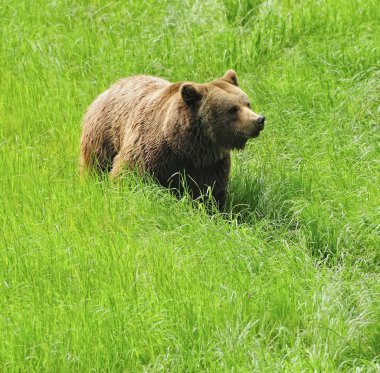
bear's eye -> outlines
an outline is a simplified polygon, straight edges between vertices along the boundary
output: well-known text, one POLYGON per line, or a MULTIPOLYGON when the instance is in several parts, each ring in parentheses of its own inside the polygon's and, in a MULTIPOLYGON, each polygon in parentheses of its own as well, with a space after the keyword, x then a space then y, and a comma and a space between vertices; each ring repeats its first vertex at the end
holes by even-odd
POLYGON ((239 107, 235 105, 231 107, 230 106, 229 110, 228 110, 231 115, 236 114, 238 112, 239 108, 239 107))
POLYGON ((251 109, 251 105, 248 101, 247 106, 247 107, 251 109))

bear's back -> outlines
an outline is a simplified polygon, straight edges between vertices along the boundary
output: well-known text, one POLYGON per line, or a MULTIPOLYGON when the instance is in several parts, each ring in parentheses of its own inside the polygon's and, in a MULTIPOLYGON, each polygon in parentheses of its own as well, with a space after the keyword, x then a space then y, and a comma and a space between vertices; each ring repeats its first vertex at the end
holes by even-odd
POLYGON ((152 77, 152 76, 139 75, 135 76, 121 79, 109 88, 109 98, 117 102, 121 102, 125 105, 133 105, 133 107, 140 103, 141 101, 150 100, 159 93, 159 91, 168 87, 171 83, 161 78, 152 77))

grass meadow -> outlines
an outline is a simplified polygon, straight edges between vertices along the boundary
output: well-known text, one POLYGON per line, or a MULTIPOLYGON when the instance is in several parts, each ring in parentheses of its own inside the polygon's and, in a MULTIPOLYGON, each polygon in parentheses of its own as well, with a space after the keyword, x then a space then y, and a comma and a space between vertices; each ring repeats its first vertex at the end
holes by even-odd
POLYGON ((1 0, 0 11, 0 372, 70 372, 74 371, 177 372, 379 372, 380 365, 380 0, 238 0, 131 1, 1 0), (141 73, 160 76, 173 81, 209 81, 231 68, 236 70, 241 86, 251 98, 255 112, 266 114, 267 124, 260 138, 250 141, 244 151, 234 153, 227 212, 210 215, 200 206, 194 208, 187 198, 175 199, 167 191, 137 175, 130 175, 119 185, 94 178, 79 180, 79 140, 83 113, 95 97, 120 77, 141 73))

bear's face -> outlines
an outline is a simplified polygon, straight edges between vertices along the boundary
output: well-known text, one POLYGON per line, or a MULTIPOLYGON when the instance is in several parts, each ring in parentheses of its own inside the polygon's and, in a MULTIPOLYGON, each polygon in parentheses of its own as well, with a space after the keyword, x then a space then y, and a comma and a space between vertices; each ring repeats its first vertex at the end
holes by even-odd
POLYGON ((223 77, 207 84, 202 84, 184 83, 181 87, 181 94, 183 99, 197 115, 208 137, 215 143, 222 148, 229 149, 243 149, 248 139, 258 137, 264 126, 265 118, 253 112, 247 96, 238 86, 236 75, 233 70, 229 70, 223 77))

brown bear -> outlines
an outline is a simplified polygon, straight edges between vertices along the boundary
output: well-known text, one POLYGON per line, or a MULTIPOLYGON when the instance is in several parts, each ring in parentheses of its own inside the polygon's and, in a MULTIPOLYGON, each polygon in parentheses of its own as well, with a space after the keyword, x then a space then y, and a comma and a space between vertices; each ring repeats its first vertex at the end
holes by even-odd
POLYGON ((247 95, 239 88, 236 73, 229 69, 223 76, 209 83, 201 84, 186 82, 172 83, 160 78, 142 75, 122 79, 98 96, 88 109, 84 117, 81 141, 81 173, 86 169, 102 172, 110 171, 112 177, 118 177, 126 167, 130 169, 136 168, 151 175, 162 185, 182 193, 184 183, 190 195, 195 198, 211 193, 220 209, 225 203, 230 170, 231 149, 243 149, 248 139, 257 137, 264 126, 265 118, 252 111, 247 95))

